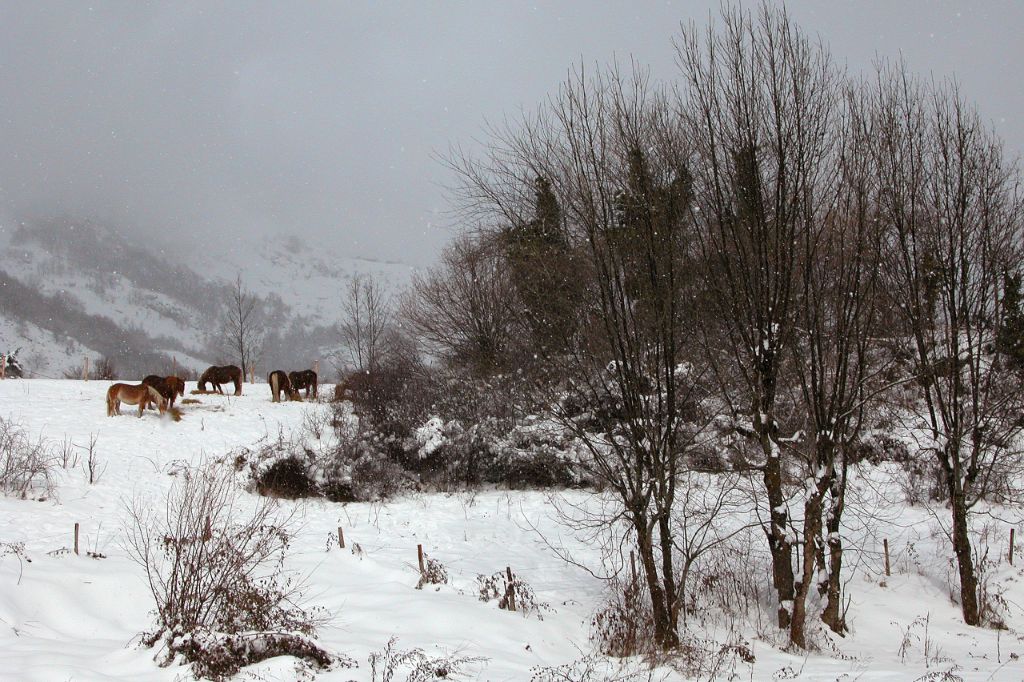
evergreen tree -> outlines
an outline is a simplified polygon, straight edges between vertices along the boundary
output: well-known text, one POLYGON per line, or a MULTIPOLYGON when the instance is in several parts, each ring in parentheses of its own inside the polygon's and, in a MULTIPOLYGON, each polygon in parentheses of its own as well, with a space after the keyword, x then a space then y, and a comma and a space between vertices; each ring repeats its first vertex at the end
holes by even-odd
POLYGON ((616 227, 609 233, 609 245, 619 259, 627 293, 638 305, 639 309, 652 321, 666 319, 661 308, 674 296, 683 282, 677 281, 683 274, 679 269, 668 267, 669 258, 681 263, 686 261, 683 224, 692 195, 692 178, 687 168, 683 167, 675 170, 670 177, 660 182, 653 176, 647 159, 640 149, 634 148, 629 154, 625 189, 618 195, 616 227))
POLYGON ((561 208, 550 181, 542 176, 535 179, 535 206, 534 217, 525 223, 509 228, 506 233, 506 252, 524 316, 531 331, 535 347, 543 354, 554 353, 564 349, 575 331, 576 309, 579 297, 578 280, 572 271, 571 249, 564 225, 561 208))
POLYGON ((997 352, 1006 357, 1010 367, 1016 370, 1024 370, 1024 313, 1021 309, 1021 275, 1006 271, 1003 275, 1003 294, 1001 308, 1002 315, 996 334, 995 344, 997 352))

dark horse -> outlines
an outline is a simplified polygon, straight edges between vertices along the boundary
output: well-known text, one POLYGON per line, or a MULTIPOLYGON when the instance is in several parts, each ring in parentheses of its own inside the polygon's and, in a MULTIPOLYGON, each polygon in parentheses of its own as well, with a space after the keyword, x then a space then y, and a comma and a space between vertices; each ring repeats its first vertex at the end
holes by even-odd
POLYGON ((301 400, 297 390, 293 390, 288 374, 281 370, 274 370, 268 376, 268 383, 272 392, 272 402, 281 402, 280 397, 282 391, 288 400, 301 400))
POLYGON ((203 372, 198 381, 198 389, 201 391, 206 391, 206 384, 211 382, 216 392, 223 394, 221 384, 234 383, 235 389, 234 395, 238 396, 242 395, 242 372, 239 367, 232 365, 227 366, 212 366, 203 372))
POLYGON ((172 407, 175 400, 178 395, 184 396, 185 385, 183 380, 176 376, 171 376, 163 377, 156 375, 149 375, 142 380, 142 384, 153 386, 166 402, 166 407, 172 407))
POLYGON ((290 372, 288 376, 293 390, 297 392, 302 389, 306 389, 306 397, 309 398, 311 391, 313 398, 317 397, 318 378, 316 372, 311 369, 290 372))

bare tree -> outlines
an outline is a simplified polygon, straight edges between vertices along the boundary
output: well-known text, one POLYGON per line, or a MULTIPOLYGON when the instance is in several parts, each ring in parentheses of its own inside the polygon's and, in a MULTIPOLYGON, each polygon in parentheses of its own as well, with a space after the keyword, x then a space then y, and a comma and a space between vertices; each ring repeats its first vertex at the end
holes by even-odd
POLYGON ((692 236, 689 206, 692 195, 684 138, 665 94, 651 86, 646 74, 638 70, 625 77, 615 69, 590 78, 580 68, 537 115, 495 137, 485 161, 477 163, 461 158, 456 164, 468 184, 462 198, 470 200, 471 212, 501 226, 508 216, 530 215, 536 176, 546 178, 562 209, 566 238, 573 241, 580 260, 576 277, 585 278, 590 291, 579 317, 588 320, 589 334, 564 353, 568 382, 560 387, 555 417, 588 447, 585 468, 613 492, 618 506, 612 516, 628 523, 643 572, 643 583, 652 608, 655 644, 665 649, 678 645, 677 627, 681 606, 673 517, 677 487, 687 453, 693 449, 706 423, 700 372, 686 344, 684 330, 686 268, 692 236))
POLYGON ((1020 458, 1015 442, 1021 432, 1022 388, 1019 374, 1000 370, 991 353, 1002 314, 1003 272, 1015 270, 1021 258, 1021 206, 1018 167, 1004 158, 1002 143, 982 124, 976 112, 963 101, 954 84, 922 84, 899 66, 880 69, 875 92, 875 165, 879 180, 881 217, 887 228, 885 251, 889 256, 883 271, 888 290, 898 293, 897 313, 904 344, 912 352, 919 396, 907 425, 913 432, 927 434, 920 449, 936 459, 950 503, 951 525, 950 538, 958 566, 962 611, 966 624, 981 624, 977 576, 968 529, 971 510, 999 484, 1000 466, 1020 458))
POLYGON ((882 366, 870 352, 874 338, 879 278, 881 230, 876 219, 876 194, 869 146, 872 139, 870 112, 859 89, 848 86, 833 132, 836 145, 831 201, 827 193, 820 196, 826 208, 817 223, 801 233, 801 262, 793 356, 806 435, 791 446, 802 467, 805 484, 801 560, 796 584, 791 639, 797 646, 806 647, 807 598, 816 579, 819 592, 827 600, 821 619, 838 634, 846 631, 842 610, 841 575, 843 552, 841 521, 845 508, 849 455, 860 435, 863 416, 872 383, 882 366))
POLYGON ((344 318, 338 325, 339 335, 352 363, 357 370, 372 371, 378 367, 384 353, 392 314, 391 297, 377 280, 360 274, 353 277, 345 291, 345 297, 342 302, 342 311, 344 318))
POLYGON ((772 559, 772 580, 779 599, 778 626, 790 628, 795 592, 788 498, 783 484, 784 450, 779 400, 785 362, 795 340, 802 249, 808 231, 820 229, 834 194, 835 130, 834 109, 838 102, 840 77, 824 47, 814 44, 791 23, 786 13, 763 6, 756 17, 737 9, 724 9, 720 29, 710 28, 703 37, 692 24, 677 43, 678 58, 686 81, 684 108, 696 149, 697 220, 705 259, 708 294, 715 313, 704 316, 709 352, 721 381, 723 403, 731 409, 739 433, 747 435, 759 451, 751 465, 760 470, 769 509, 764 527, 772 559))
POLYGON ((221 327, 218 348, 228 357, 239 363, 244 379, 259 360, 262 354, 267 331, 267 325, 260 308, 260 300, 258 296, 245 288, 240 274, 238 274, 225 303, 221 317, 221 327))
POLYGON ((410 294, 403 303, 402 317, 435 355, 461 367, 484 374, 508 367, 516 350, 521 322, 514 303, 515 291, 508 268, 504 264, 501 250, 492 238, 463 236, 452 242, 442 255, 440 265, 423 273, 414 275, 410 287, 410 294))

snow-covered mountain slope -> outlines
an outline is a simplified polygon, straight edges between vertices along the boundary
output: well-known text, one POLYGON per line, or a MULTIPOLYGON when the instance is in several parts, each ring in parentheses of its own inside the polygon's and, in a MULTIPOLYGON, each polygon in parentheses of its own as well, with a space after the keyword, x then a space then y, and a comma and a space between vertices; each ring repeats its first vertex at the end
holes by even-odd
POLYGON ((220 350, 218 341, 220 308, 229 300, 236 277, 241 277, 244 288, 261 298, 271 331, 261 366, 299 368, 328 353, 336 341, 334 329, 341 315, 341 300, 347 280, 356 275, 372 276, 395 291, 405 285, 412 269, 404 265, 335 255, 321 245, 306 245, 297 236, 281 240, 267 239, 220 251, 176 244, 174 249, 138 242, 105 226, 70 220, 52 220, 26 225, 0 227, 0 353, 20 349, 19 358, 27 371, 36 376, 60 376, 64 370, 82 363, 84 357, 110 357, 126 375, 167 371, 173 358, 182 366, 198 368, 209 363, 231 361, 220 350))

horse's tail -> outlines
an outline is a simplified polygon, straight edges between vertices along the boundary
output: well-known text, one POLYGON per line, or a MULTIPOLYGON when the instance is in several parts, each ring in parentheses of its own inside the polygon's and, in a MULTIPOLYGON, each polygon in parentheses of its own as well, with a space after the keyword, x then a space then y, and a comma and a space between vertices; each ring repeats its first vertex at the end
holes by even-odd
POLYGON ((279 376, 275 370, 268 375, 268 383, 270 386, 272 393, 272 402, 278 402, 279 396, 279 390, 278 386, 279 380, 279 376))
POLYGON ((114 406, 116 398, 117 385, 115 384, 110 387, 107 392, 106 402, 107 408, 107 417, 114 416, 114 406))

